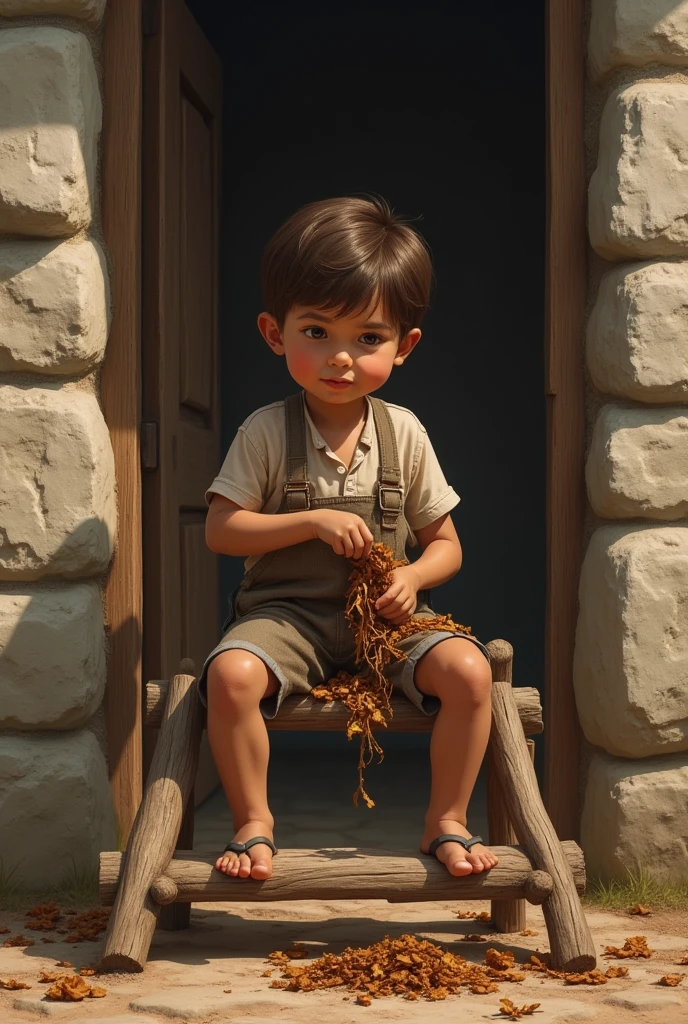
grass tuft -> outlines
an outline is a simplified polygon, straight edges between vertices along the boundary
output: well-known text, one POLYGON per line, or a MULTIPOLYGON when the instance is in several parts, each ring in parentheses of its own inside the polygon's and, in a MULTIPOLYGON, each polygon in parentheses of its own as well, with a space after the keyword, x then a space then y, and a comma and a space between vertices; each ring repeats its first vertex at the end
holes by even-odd
POLYGON ((590 879, 583 899, 584 905, 593 905, 602 909, 617 910, 627 910, 637 904, 641 904, 655 910, 666 909, 688 909, 688 880, 675 882, 661 882, 655 879, 643 868, 639 868, 637 872, 629 871, 625 877, 606 880, 599 878, 590 879))
POLYGON ((70 869, 59 881, 39 887, 24 887, 12 879, 16 868, 6 872, 0 863, 0 909, 9 912, 21 912, 31 906, 43 903, 53 902, 62 907, 84 909, 100 905, 98 869, 77 868, 73 863, 70 869))

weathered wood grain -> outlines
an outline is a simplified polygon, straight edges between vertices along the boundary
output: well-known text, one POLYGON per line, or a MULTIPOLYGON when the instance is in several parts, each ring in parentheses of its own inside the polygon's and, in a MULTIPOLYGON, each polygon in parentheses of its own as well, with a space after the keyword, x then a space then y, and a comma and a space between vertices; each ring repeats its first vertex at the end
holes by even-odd
MULTIPOLYGON (((496 847, 499 864, 489 871, 460 878, 453 878, 436 859, 420 855, 403 856, 384 850, 332 849, 284 849, 276 856, 273 876, 264 881, 226 877, 214 868, 215 856, 204 856, 188 851, 176 851, 162 873, 168 881, 164 883, 156 876, 156 893, 171 893, 174 884, 179 902, 256 901, 261 902, 318 899, 385 899, 391 902, 411 902, 433 900, 481 900, 534 896, 539 903, 548 886, 542 872, 537 872, 524 850, 518 847, 496 847)), ((105 852, 100 857, 100 895, 104 905, 113 903, 121 872, 122 853, 105 852)), ((568 842, 563 845, 563 855, 580 891, 585 888, 585 872, 582 853, 576 843, 568 842)))

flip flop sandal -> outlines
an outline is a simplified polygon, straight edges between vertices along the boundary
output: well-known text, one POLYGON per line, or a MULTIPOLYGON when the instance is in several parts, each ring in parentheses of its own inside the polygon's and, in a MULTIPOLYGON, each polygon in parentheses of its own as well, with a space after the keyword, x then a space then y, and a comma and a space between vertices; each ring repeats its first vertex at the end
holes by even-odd
POLYGON ((278 853, 277 849, 273 843, 269 838, 262 836, 257 836, 250 839, 244 843, 235 841, 228 843, 223 852, 229 851, 238 854, 246 853, 253 846, 261 843, 266 845, 271 849, 273 856, 278 853))
POLYGON ((438 837, 431 842, 427 855, 430 856, 435 856, 437 848, 442 844, 448 842, 455 842, 460 844, 468 852, 473 845, 485 842, 480 836, 473 836, 470 840, 458 835, 446 834, 438 837))

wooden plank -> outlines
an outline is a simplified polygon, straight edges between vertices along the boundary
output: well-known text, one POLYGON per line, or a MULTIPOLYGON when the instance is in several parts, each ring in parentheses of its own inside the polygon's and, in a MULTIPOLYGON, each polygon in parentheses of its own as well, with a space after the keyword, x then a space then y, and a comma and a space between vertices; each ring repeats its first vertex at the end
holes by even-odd
POLYGON ((142 646, 142 542, 139 425, 141 393, 140 368, 140 203, 142 58, 141 49, 141 0, 120 0, 108 8, 102 47, 104 109, 101 200, 104 241, 111 263, 112 321, 101 379, 101 399, 112 442, 117 483, 119 521, 117 546, 105 589, 105 605, 109 636, 109 658, 105 705, 110 782, 121 838, 125 843, 141 800, 142 776, 141 650, 142 646))
MULTIPOLYGON (((399 855, 386 850, 330 849, 282 849, 276 858, 274 874, 265 881, 229 878, 214 869, 215 858, 180 850, 176 852, 164 872, 177 888, 176 900, 182 902, 223 901, 238 902, 325 899, 341 900, 375 898, 397 903, 436 900, 479 900, 534 896, 538 902, 537 888, 543 884, 541 876, 534 879, 534 888, 528 887, 529 878, 538 875, 524 850, 517 847, 496 847, 500 863, 489 871, 458 878, 452 877, 435 858, 399 855)), ((107 852, 100 855, 100 895, 103 905, 113 904, 121 873, 122 853, 107 852)), ((574 842, 568 842, 561 845, 579 891, 585 889, 585 870, 582 852, 574 842)))
MULTIPOLYGON (((317 701, 307 695, 292 695, 285 699, 277 716, 265 722, 270 731, 310 730, 317 731, 344 731, 349 715, 347 708, 340 702, 317 701)), ((387 732, 431 732, 435 716, 428 716, 414 706, 403 695, 393 694, 391 701, 393 715, 387 726, 387 732)), ((542 732, 541 708, 537 689, 530 687, 514 688, 514 695, 526 736, 542 732)), ((146 727, 159 729, 165 704, 168 684, 166 680, 154 680, 146 685, 146 727)))
POLYGON ((161 875, 171 859, 180 830, 184 811, 193 788, 200 735, 200 707, 192 675, 180 674, 173 677, 164 721, 153 756, 145 793, 132 830, 130 842, 124 858, 124 868, 105 937, 102 964, 105 970, 142 971, 145 963, 161 907, 149 897, 149 887, 161 875))
POLYGON ((583 27, 584 0, 549 0, 547 7, 547 187, 546 282, 547 504, 547 523, 545 695, 544 699, 546 732, 544 792, 547 810, 560 838, 575 838, 578 834, 580 732, 572 682, 572 669, 577 610, 577 590, 581 562, 585 504, 584 462, 585 434, 583 359, 583 322, 586 298, 586 188, 584 142, 585 41, 583 27))

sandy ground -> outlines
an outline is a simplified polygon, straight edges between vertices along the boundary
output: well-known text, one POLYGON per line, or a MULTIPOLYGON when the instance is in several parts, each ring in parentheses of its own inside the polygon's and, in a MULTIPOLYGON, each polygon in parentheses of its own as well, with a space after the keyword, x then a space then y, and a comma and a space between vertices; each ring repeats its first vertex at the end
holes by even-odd
MULTIPOLYGON (((191 929, 180 932, 156 931, 145 973, 136 975, 110 975, 88 979, 107 988, 106 997, 68 1004, 46 1001, 37 973, 66 958, 77 968, 98 960, 100 943, 67 944, 58 933, 51 945, 40 943, 41 933, 32 933, 37 943, 29 948, 0 948, 0 979, 15 978, 32 986, 29 990, 0 991, 0 1020, 5 1024, 18 1024, 43 1016, 105 1024, 151 1024, 169 1019, 224 1024, 322 1024, 344 1024, 367 1020, 425 1022, 431 1012, 434 1023, 471 1024, 485 1020, 505 1020, 499 1013, 499 999, 506 996, 518 1004, 540 1002, 540 1008, 528 1020, 544 1024, 556 1021, 595 1020, 602 1024, 621 1024, 630 1021, 684 1024, 688 1019, 688 968, 675 965, 688 951, 688 914, 658 911, 647 917, 591 910, 587 917, 599 954, 607 944, 622 945, 626 937, 643 933, 654 952, 650 959, 598 960, 603 970, 609 963, 627 965, 630 976, 599 986, 568 986, 559 980, 530 975, 520 984, 500 984, 498 993, 480 996, 465 992, 441 1002, 410 1002, 396 996, 373 1001, 370 1007, 359 1006, 342 988, 297 994, 270 988, 266 959, 270 952, 302 941, 317 957, 322 951, 340 952, 347 946, 366 946, 388 935, 395 937, 406 932, 438 942, 467 959, 481 964, 486 948, 513 949, 518 963, 549 948, 541 908, 528 907, 527 926, 536 936, 498 935, 473 921, 458 918, 457 911, 490 909, 486 904, 435 902, 391 905, 374 899, 344 902, 201 904, 193 907, 191 929), (687 976, 676 989, 658 985, 660 976, 684 972, 687 976), (464 941, 465 934, 485 933, 486 942, 464 941)), ((320 757, 292 752, 271 781, 277 843, 285 847, 381 847, 410 853, 417 848, 427 784, 423 751, 392 752, 385 765, 367 780, 379 805, 371 812, 350 807, 350 798, 355 782, 353 750, 328 750, 329 773, 320 757), (393 794, 404 793, 403 815, 393 794)), ((232 833, 224 798, 218 793, 198 813, 195 849, 209 853, 220 850, 232 833)), ((483 792, 478 786, 468 823, 485 835, 483 792)), ((0 913, 0 926, 27 935, 24 915, 0 913)))

